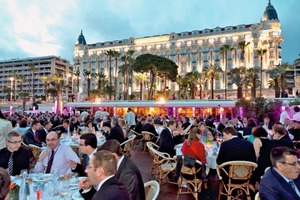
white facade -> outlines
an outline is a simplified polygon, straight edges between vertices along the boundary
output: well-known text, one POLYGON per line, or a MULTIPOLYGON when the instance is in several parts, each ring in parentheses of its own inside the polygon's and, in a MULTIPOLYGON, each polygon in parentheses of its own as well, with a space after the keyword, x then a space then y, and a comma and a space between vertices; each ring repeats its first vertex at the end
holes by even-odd
MULTIPOLYGON (((172 60, 179 66, 178 71, 178 75, 183 75, 188 72, 195 71, 201 72, 205 66, 211 65, 219 65, 224 71, 225 67, 225 60, 223 56, 220 52, 220 47, 227 43, 234 49, 227 54, 227 68, 230 69, 242 66, 249 68, 257 66, 261 66, 260 61, 260 57, 257 51, 261 49, 266 49, 267 51, 263 56, 263 70, 271 69, 276 65, 281 64, 281 44, 283 40, 281 33, 280 23, 278 19, 276 11, 273 6, 269 3, 263 15, 262 19, 259 23, 231 26, 177 33, 173 32, 169 34, 139 38, 131 38, 120 40, 109 41, 92 44, 86 44, 85 39, 82 32, 74 49, 74 61, 75 65, 74 70, 78 70, 82 73, 85 69, 95 72, 101 72, 108 77, 109 65, 108 57, 105 53, 110 50, 119 52, 118 66, 115 66, 114 58, 112 58, 112 73, 114 77, 117 69, 123 64, 120 58, 129 50, 134 50, 134 58, 142 54, 150 53, 168 58, 172 60), (244 60, 241 59, 241 50, 237 44, 241 41, 249 42, 245 49, 244 60)), ((225 88, 223 79, 216 81, 214 88, 216 95, 222 93, 225 88)), ((263 76, 263 90, 268 93, 268 76, 264 71, 263 76)), ((171 91, 175 92, 179 90, 178 84, 169 82, 168 86, 171 91)), ((81 80, 81 92, 86 92, 86 86, 87 82, 82 75, 81 80)), ((137 94, 139 90, 139 85, 138 81, 133 80, 133 92, 137 94)), ((119 85, 114 86, 118 91, 122 90, 122 79, 119 74, 118 79, 119 85)), ((235 86, 231 87, 227 87, 229 95, 236 95, 235 86)), ((96 87, 96 80, 92 80, 92 88, 96 87)), ((161 80, 158 80, 158 89, 162 88, 161 80)))

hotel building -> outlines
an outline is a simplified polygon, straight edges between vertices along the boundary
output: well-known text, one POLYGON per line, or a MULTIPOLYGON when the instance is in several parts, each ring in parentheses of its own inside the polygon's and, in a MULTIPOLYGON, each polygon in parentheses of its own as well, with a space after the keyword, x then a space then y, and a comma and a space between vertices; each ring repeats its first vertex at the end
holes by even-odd
MULTIPOLYGON (((168 58, 175 62, 178 66, 178 74, 183 75, 189 72, 194 71, 202 72, 203 68, 210 65, 216 65, 221 67, 224 72, 226 59, 220 52, 220 47, 228 43, 233 49, 227 52, 227 68, 228 70, 242 66, 249 68, 261 66, 261 58, 258 51, 263 49, 268 50, 262 56, 262 65, 264 71, 262 77, 263 94, 266 96, 274 96, 274 90, 268 90, 268 84, 269 76, 265 71, 271 69, 276 65, 281 64, 281 46, 283 39, 281 33, 280 22, 275 9, 269 2, 261 18, 260 22, 251 24, 243 24, 224 27, 217 27, 209 29, 195 30, 178 33, 173 32, 168 34, 150 36, 139 38, 130 38, 119 40, 100 42, 92 44, 87 44, 83 32, 79 35, 77 43, 74 49, 74 71, 81 71, 80 87, 79 91, 85 94, 87 93, 87 82, 83 75, 83 70, 89 70, 93 73, 101 72, 108 77, 110 64, 106 52, 110 50, 116 51, 120 53, 117 64, 119 66, 115 66, 114 56, 111 63, 112 75, 119 74, 115 71, 123 64, 120 57, 130 50, 134 50, 133 59, 142 54, 150 53, 168 58), (245 47, 244 59, 241 58, 242 51, 239 47, 238 43, 242 41, 250 44, 245 47)), ((215 95, 224 94, 224 77, 219 80, 216 80, 214 85, 215 95)), ((123 83, 120 73, 117 77, 112 77, 118 79, 117 85, 114 85, 115 81, 111 81, 118 93, 122 95, 123 83)), ((227 86, 228 94, 228 98, 234 98, 236 95, 236 85, 231 86, 227 86)), ((167 82, 168 88, 172 91, 170 94, 176 93, 179 89, 177 83, 173 82, 167 82)), ((139 81, 133 79, 132 91, 138 98, 139 92, 139 81)), ((157 90, 162 90, 164 85, 158 76, 157 81, 157 90)), ((97 88, 97 80, 91 79, 91 88, 97 88)), ((260 91, 258 86, 257 91, 260 91)))
MULTIPOLYGON (((44 56, 42 57, 35 57, 20 59, 16 59, 4 60, 0 61, 0 96, 2 99, 7 97, 7 92, 5 92, 5 87, 8 87, 12 89, 11 96, 12 99, 18 99, 19 94, 20 90, 20 82, 14 78, 17 75, 23 75, 22 88, 22 92, 28 92, 31 97, 32 95, 32 90, 34 87, 34 94, 36 97, 45 96, 45 84, 41 81, 40 76, 47 76, 57 74, 59 73, 65 75, 73 73, 73 66, 71 66, 68 60, 59 57, 53 56, 44 56), (31 69, 30 71, 30 66, 34 66, 36 69, 34 77, 31 69)), ((71 79, 68 79, 67 84, 71 85, 71 79)), ((65 89, 64 94, 67 92, 72 92, 65 89)))

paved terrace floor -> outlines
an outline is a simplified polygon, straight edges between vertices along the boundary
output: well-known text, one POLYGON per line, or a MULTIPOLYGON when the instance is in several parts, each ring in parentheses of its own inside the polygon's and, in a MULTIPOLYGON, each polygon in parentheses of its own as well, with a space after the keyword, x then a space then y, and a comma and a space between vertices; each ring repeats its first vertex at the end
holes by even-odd
MULTIPOLYGON (((149 154, 149 152, 144 152, 140 150, 137 150, 133 151, 132 149, 131 154, 131 158, 130 158, 138 167, 143 177, 143 181, 146 182, 149 180, 151 164, 152 164, 152 159, 149 154)), ((177 192, 178 188, 177 185, 168 183, 162 183, 161 186, 159 195, 157 199, 160 200, 175 200, 177 197, 177 192)), ((218 182, 217 177, 215 171, 212 171, 208 176, 210 188, 211 188, 208 193, 210 193, 217 198, 216 193, 217 195, 219 180, 218 182)), ((179 196, 179 200, 193 200, 195 199, 192 194, 185 194, 179 196)), ((198 199, 217 199, 215 198, 207 198, 201 197, 198 199)))

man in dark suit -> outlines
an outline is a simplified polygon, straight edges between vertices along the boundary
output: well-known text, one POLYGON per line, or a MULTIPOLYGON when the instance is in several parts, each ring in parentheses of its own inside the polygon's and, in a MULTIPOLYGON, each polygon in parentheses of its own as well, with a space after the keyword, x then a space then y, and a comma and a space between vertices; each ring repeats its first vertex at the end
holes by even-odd
POLYGON ((150 116, 148 116, 146 120, 146 123, 143 125, 142 130, 143 131, 147 131, 152 133, 156 136, 158 136, 158 135, 153 124, 154 122, 152 117, 150 116))
POLYGON ((24 143, 28 145, 31 144, 41 147, 42 147, 42 142, 39 140, 37 131, 41 128, 41 125, 39 121, 37 120, 33 120, 31 124, 31 128, 26 131, 24 138, 24 143))
POLYGON ((66 134, 71 135, 74 131, 74 127, 72 126, 70 126, 70 120, 66 119, 63 121, 63 122, 62 126, 58 129, 58 133, 62 134, 66 134))
POLYGON ((89 180, 94 187, 91 188, 89 184, 88 186, 84 183, 88 182, 87 179, 82 179, 79 184, 80 192, 83 198, 86 200, 90 199, 95 200, 101 199, 118 200, 130 200, 128 192, 126 188, 123 184, 118 181, 115 175, 116 171, 116 159, 114 155, 110 152, 105 150, 101 150, 93 154, 93 155, 89 161, 89 164, 86 169, 86 173, 88 174, 89 180), (92 192, 91 191, 95 192, 91 199, 92 192), (85 193, 88 189, 90 191, 85 193))
POLYGON ((138 121, 134 129, 137 133, 141 133, 142 131, 143 125, 145 124, 146 120, 147 119, 143 116, 141 116, 139 120, 138 118, 138 121))
POLYGON ((264 117, 263 123, 262 121, 259 125, 266 129, 267 130, 272 130, 272 128, 273 124, 270 122, 270 118, 266 116, 267 117, 264 117))
POLYGON ((294 147, 293 143, 289 136, 289 135, 283 125, 279 124, 275 124, 272 129, 274 134, 273 135, 273 140, 275 144, 276 147, 280 146, 284 146, 293 149, 294 147))
POLYGON ((160 135, 159 150, 159 151, 167 153, 172 157, 175 155, 175 148, 174 150, 175 145, 176 145, 183 142, 183 136, 179 134, 180 133, 173 130, 175 130, 177 125, 175 120, 170 120, 168 123, 168 124, 167 128, 163 129, 160 135))
POLYGON ((46 143, 46 136, 48 133, 49 132, 50 132, 52 125, 53 124, 49 121, 45 121, 43 125, 43 128, 39 129, 37 132, 39 141, 45 143, 46 143))
POLYGON ((86 176, 86 173, 84 172, 89 161, 93 154, 93 153, 97 152, 97 138, 95 134, 91 133, 87 133, 80 136, 79 148, 81 153, 83 154, 82 159, 82 164, 79 164, 73 161, 70 161, 71 169, 72 167, 72 172, 75 172, 79 174, 79 176, 86 176))
POLYGON ((261 200, 279 200, 283 199, 294 200, 300 200, 300 175, 299 177, 300 169, 300 164, 297 157, 298 155, 296 151, 292 149, 285 147, 277 147, 272 149, 270 154, 271 158, 272 166, 264 175, 261 180, 260 184, 259 195, 261 200))
POLYGON ((110 132, 106 138, 106 140, 115 139, 121 144, 122 143, 125 141, 124 134, 122 129, 118 124, 118 119, 114 117, 111 120, 111 127, 110 132))
POLYGON ((225 140, 221 145, 219 153, 217 159, 217 164, 219 165, 225 162, 232 161, 248 161, 256 163, 256 157, 253 145, 252 143, 247 141, 243 139, 238 138, 237 133, 237 131, 232 127, 227 127, 223 129, 223 139, 225 140))
POLYGON ((21 136, 18 132, 14 131, 12 131, 6 135, 6 148, 1 149, 0 152, 0 167, 7 169, 7 170, 11 176, 20 175, 21 170, 24 169, 29 169, 30 153, 28 149, 22 146, 21 145, 22 140, 21 136), (11 159, 11 163, 10 165, 10 161, 11 159))
POLYGON ((140 172, 136 165, 129 159, 123 155, 122 150, 120 143, 116 140, 108 140, 102 145, 98 148, 99 152, 101 150, 107 150, 111 152, 115 157, 117 161, 117 172, 115 176, 127 189, 131 200, 145 200, 145 193, 143 180, 140 172))

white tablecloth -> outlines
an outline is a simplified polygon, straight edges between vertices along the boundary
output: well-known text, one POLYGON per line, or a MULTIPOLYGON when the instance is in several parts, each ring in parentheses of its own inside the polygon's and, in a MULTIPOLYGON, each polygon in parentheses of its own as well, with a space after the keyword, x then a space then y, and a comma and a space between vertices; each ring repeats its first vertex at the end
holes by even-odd
MULTIPOLYGON (((214 153, 213 150, 206 150, 207 153, 206 158, 206 166, 210 167, 212 169, 216 169, 217 165, 216 161, 217 157, 217 153, 214 153)), ((176 155, 182 155, 182 150, 181 152, 182 145, 177 148, 176 149, 176 155)))

